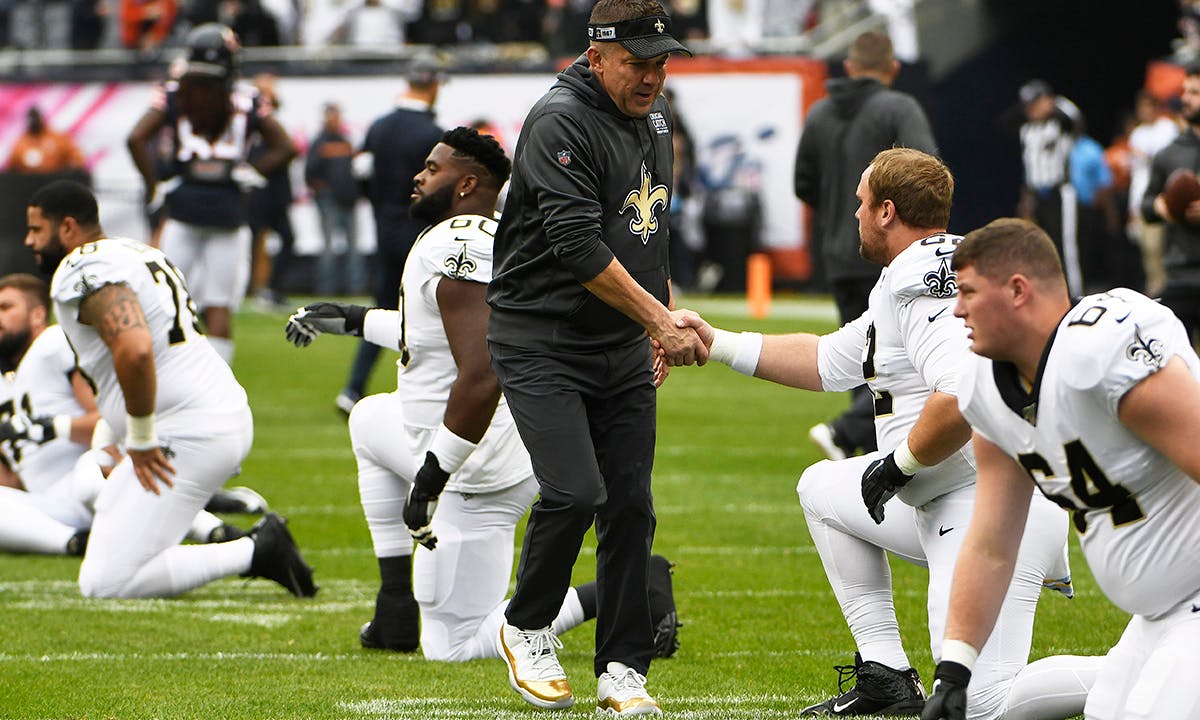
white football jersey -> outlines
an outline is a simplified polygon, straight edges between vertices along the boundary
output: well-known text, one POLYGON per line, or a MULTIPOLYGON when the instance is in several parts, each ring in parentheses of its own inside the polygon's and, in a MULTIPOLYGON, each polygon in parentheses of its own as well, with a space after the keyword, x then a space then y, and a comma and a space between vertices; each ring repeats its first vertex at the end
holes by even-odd
POLYGON ((159 250, 130 239, 115 238, 86 243, 70 253, 59 266, 51 282, 51 294, 59 322, 76 353, 78 366, 97 388, 100 413, 120 438, 125 434, 126 405, 109 350, 94 327, 79 322, 78 313, 81 300, 108 284, 123 284, 134 290, 152 336, 157 382, 156 411, 160 436, 169 433, 182 437, 205 437, 207 428, 193 413, 202 413, 219 419, 248 406, 246 395, 229 368, 207 341, 200 328, 197 311, 181 274, 159 250))
MULTIPOLYGON (((457 377, 457 366, 451 352, 436 297, 438 284, 444 277, 486 284, 491 280, 493 242, 497 224, 495 219, 476 215, 459 215, 426 229, 417 239, 406 261, 401 284, 401 358, 398 364, 397 393, 404 398, 405 422, 412 428, 436 428, 443 420, 451 386, 457 377)), ((459 492, 489 492, 518 484, 531 473, 531 462, 518 434, 505 399, 501 396, 495 415, 479 446, 460 470, 452 476, 446 488, 459 492)))
MULTIPOLYGON (((874 396, 876 433, 879 448, 887 453, 905 441, 931 392, 938 391, 957 396, 957 368, 971 353, 964 323, 952 314, 957 295, 956 277, 949 264, 962 236, 938 233, 909 245, 884 269, 870 295, 867 313, 819 340, 818 369, 825 391, 845 391, 866 382, 874 396)), ((897 495, 906 503, 916 508, 943 494, 974 482, 974 460, 969 444, 938 465, 920 471, 897 495)))
MULTIPOLYGON (((7 418, 16 411, 31 417, 62 415, 79 416, 85 412, 76 399, 70 377, 75 368, 75 356, 60 326, 55 325, 47 328, 34 339, 17 368, 11 375, 10 394, 0 405, 0 417, 7 418)), ((40 444, 28 440, 6 441, 0 445, 12 469, 17 472, 28 492, 42 492, 69 474, 86 447, 71 442, 69 438, 58 437, 40 444)))
POLYGON ((1200 486, 1165 457, 1136 437, 1118 418, 1118 404, 1126 392, 1178 355, 1194 375, 1200 378, 1200 362, 1180 321, 1165 307, 1132 290, 1120 289, 1083 298, 1060 322, 1032 389, 1027 391, 1014 366, 975 356, 963 369, 959 406, 974 429, 1022 464, 1047 497, 1072 510, 1081 545, 1100 587, 1114 603, 1129 613, 1155 617, 1200 591, 1200 521, 1200 486))

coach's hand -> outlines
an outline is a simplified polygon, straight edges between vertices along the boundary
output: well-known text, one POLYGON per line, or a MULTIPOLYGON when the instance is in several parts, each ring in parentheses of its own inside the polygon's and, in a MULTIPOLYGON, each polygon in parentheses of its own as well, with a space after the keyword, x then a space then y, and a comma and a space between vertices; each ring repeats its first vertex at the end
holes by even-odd
POLYGON ((438 499, 449 478, 449 474, 440 467, 436 454, 427 451, 424 463, 417 473, 403 512, 403 518, 411 536, 419 543, 432 550, 436 547, 437 539, 432 530, 431 525, 433 515, 438 503, 438 499))
POLYGON ((894 496, 897 491, 911 480, 913 476, 907 475, 897 466, 893 452, 883 458, 873 461, 863 473, 861 487, 863 499, 871 517, 877 525, 884 521, 884 504, 894 496))
POLYGON ((966 720, 966 692, 972 672, 958 662, 943 661, 938 663, 931 695, 926 702, 920 720, 966 720))
POLYGON ((316 302, 302 307, 289 317, 285 329, 286 338, 298 347, 306 347, 321 333, 343 335, 362 336, 365 316, 369 308, 362 306, 330 302, 316 302))

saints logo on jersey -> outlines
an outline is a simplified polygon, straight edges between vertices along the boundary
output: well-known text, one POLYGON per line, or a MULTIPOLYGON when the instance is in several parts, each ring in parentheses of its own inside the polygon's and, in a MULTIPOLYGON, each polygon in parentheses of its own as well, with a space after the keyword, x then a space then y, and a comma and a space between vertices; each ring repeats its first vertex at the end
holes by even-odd
POLYGON ((641 169, 640 187, 629 192, 621 209, 621 214, 630 208, 634 208, 634 216, 630 221, 629 227, 632 233, 641 237, 643 244, 647 243, 650 235, 656 232, 659 226, 658 220, 655 214, 655 208, 659 206, 665 209, 668 205, 668 191, 665 185, 653 186, 650 173, 643 162, 641 169))
POLYGON ((922 280, 929 289, 929 294, 936 298, 947 298, 955 296, 957 292, 957 283, 956 274, 950 269, 949 258, 942 258, 937 270, 927 272, 922 280))
POLYGON ((1141 328, 1135 326, 1135 339, 1126 349, 1125 353, 1127 358, 1134 361, 1139 361, 1150 367, 1159 368, 1163 366, 1165 359, 1163 352, 1163 344, 1160 340, 1152 338, 1148 339, 1143 338, 1141 334, 1141 328))
POLYGON ((477 269, 477 264, 474 260, 467 257, 465 244, 463 245, 457 255, 447 257, 444 261, 444 265, 449 271, 449 276, 458 279, 466 278, 469 274, 477 269))

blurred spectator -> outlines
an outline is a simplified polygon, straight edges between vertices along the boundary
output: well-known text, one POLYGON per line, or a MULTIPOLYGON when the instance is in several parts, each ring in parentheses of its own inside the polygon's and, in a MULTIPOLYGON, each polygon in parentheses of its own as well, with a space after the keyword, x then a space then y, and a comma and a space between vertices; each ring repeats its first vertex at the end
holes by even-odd
POLYGON ((357 230, 355 207, 359 195, 357 182, 352 171, 353 147, 344 130, 340 108, 336 103, 329 102, 324 105, 322 129, 310 145, 305 167, 305 180, 312 193, 318 212, 323 238, 323 249, 318 264, 316 288, 319 295, 325 296, 342 293, 357 294, 363 291, 365 284, 365 271, 364 260, 357 244, 357 230), (334 244, 339 233, 345 246, 343 261, 335 261, 334 244))
POLYGON ((1173 60, 1177 63, 1186 65, 1200 59, 1200 0, 1179 0, 1181 14, 1178 24, 1181 36, 1174 43, 1174 53, 1173 60))
POLYGON ((1078 259, 1081 275, 1081 286, 1084 292, 1102 291, 1114 286, 1113 280, 1119 269, 1114 266, 1120 250, 1115 243, 1129 244, 1116 237, 1120 229, 1119 216, 1114 198, 1114 179, 1105 157, 1104 149, 1099 142, 1085 133, 1084 122, 1077 123, 1077 131, 1068 156, 1068 175, 1076 197, 1076 229, 1078 259))
POLYGON ((672 19, 673 33, 676 37, 687 38, 708 38, 707 0, 670 0, 669 9, 672 19))
MULTIPOLYGON (((294 233, 289 214, 294 197, 289 171, 291 160, 264 174, 266 185, 248 192, 247 217, 252 237, 252 290, 261 308, 268 310, 286 310, 285 280, 294 262, 294 233), (266 251, 267 238, 272 231, 279 239, 279 248, 272 258, 266 251)), ((261 73, 253 82, 259 93, 259 110, 265 116, 275 117, 280 105, 275 76, 261 73)), ((271 150, 260 135, 251 139, 247 160, 253 165, 271 150)))
POLYGON ((669 213, 669 256, 671 277, 673 288, 681 290, 690 289, 695 283, 696 259, 692 248, 698 246, 699 239, 690 236, 690 228, 685 221, 685 208, 687 203, 696 193, 698 181, 696 175, 696 156, 694 142, 672 89, 665 88, 663 92, 671 106, 674 123, 672 138, 674 152, 673 183, 669 213))
MULTIPOLYGON (((809 111, 797 149, 793 187, 796 197, 812 207, 815 217, 812 249, 823 266, 842 324, 851 322, 867 311, 870 293, 881 273, 878 266, 861 258, 859 226, 854 212, 859 203, 856 192, 860 176, 879 151, 897 146, 911 148, 937 155, 937 146, 928 120, 919 103, 910 95, 890 88, 899 69, 888 35, 872 30, 856 37, 843 64, 847 77, 827 80, 828 97, 816 102, 809 111)), ((853 391, 851 408, 839 417, 810 429, 810 436, 830 459, 841 459, 860 451, 869 452, 876 449, 874 398, 872 392, 864 385, 853 391)))
MULTIPOLYGON (((416 238, 425 225, 423 220, 412 218, 409 213, 414 177, 425 168, 425 159, 444 133, 435 121, 434 108, 443 78, 435 63, 419 61, 408 71, 408 91, 397 101, 395 109, 374 121, 368 130, 361 152, 354 159, 355 176, 366 179, 376 227, 376 257, 373 267, 372 295, 375 307, 396 310, 398 306, 400 283, 406 259, 416 238)), ((335 399, 336 406, 348 414, 363 395, 370 373, 381 347, 365 340, 360 342, 345 386, 335 399)))
POLYGON ((1171 143, 1181 130, 1175 120, 1161 108, 1157 99, 1150 92, 1140 91, 1136 99, 1134 109, 1136 124, 1129 134, 1130 174, 1128 234, 1138 245, 1141 250, 1143 268, 1146 278, 1145 292, 1152 297, 1157 297, 1165 286, 1166 276, 1163 264, 1163 225, 1158 223, 1146 223, 1142 220, 1141 205, 1149 179, 1151 161, 1154 155, 1171 143))
POLYGON ((411 24, 409 28, 410 41, 417 44, 448 45, 460 42, 468 42, 472 40, 472 30, 468 21, 468 0, 425 0, 419 16, 420 20, 411 24))
POLYGON ((98 48, 104 38, 106 21, 111 12, 111 0, 71 0, 71 48, 79 50, 88 50, 98 48))
POLYGON ((513 42, 534 43, 544 42, 542 30, 547 10, 546 0, 476 0, 472 4, 469 17, 475 39, 499 43, 513 42))
POLYGON ((150 50, 157 48, 169 37, 178 11, 177 0, 118 0, 118 12, 119 34, 122 46, 129 49, 150 50))
POLYGON ((708 30, 713 45, 719 52, 734 57, 752 56, 760 47, 765 36, 795 36, 801 32, 815 0, 739 0, 733 3, 726 0, 716 0, 708 3, 708 30))
POLYGON ((587 25, 594 2, 590 0, 546 0, 547 7, 544 28, 544 36, 548 51, 552 57, 576 57, 587 49, 587 25))
POLYGON ((406 25, 420 17, 420 0, 361 0, 347 5, 328 40, 333 43, 357 47, 395 47, 415 40, 406 36, 406 25))
POLYGON ((47 125, 39 109, 32 105, 26 113, 27 123, 25 132, 17 138, 7 163, 7 169, 11 172, 38 173, 52 173, 70 169, 83 169, 84 161, 80 150, 69 135, 52 130, 47 125))
POLYGON ((1141 207, 1143 217, 1148 223, 1165 222, 1164 265, 1166 272, 1166 283, 1161 294, 1161 302, 1172 310, 1186 326, 1194 344, 1200 343, 1200 201, 1194 201, 1186 208, 1184 217, 1172 217, 1162 195, 1167 180, 1173 171, 1183 168, 1195 171, 1200 153, 1200 65, 1190 65, 1187 69, 1181 99, 1181 114, 1186 125, 1168 145, 1154 156, 1151 162, 1150 177, 1141 207))
POLYGON ((266 11, 259 0, 222 0, 219 5, 218 21, 231 27, 240 40, 243 46, 249 47, 280 46, 279 30, 273 15, 266 11))

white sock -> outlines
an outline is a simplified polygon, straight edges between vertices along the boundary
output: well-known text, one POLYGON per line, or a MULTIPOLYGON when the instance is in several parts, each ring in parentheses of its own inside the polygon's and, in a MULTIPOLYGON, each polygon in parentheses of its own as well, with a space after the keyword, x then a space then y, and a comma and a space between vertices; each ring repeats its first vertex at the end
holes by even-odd
POLYGON ((1095 681, 1104 656, 1078 656, 1064 655, 1043 658, 1029 664, 1016 675, 1007 699, 1003 720, 1060 720, 1082 715, 1087 695, 1095 681))
POLYGON ((233 340, 229 338, 224 338, 208 336, 208 340, 210 344, 227 364, 232 365, 234 350, 233 340))
POLYGON ((585 619, 583 609, 578 597, 578 593, 574 587, 569 587, 559 613, 553 621, 551 627, 556 635, 560 635, 580 625, 585 619))
POLYGON ((202 509, 194 518, 186 536, 187 538, 199 543, 208 543, 211 532, 224 524, 218 517, 202 509))
POLYGON ((911 667, 902 645, 893 600, 890 569, 884 549, 832 528, 815 517, 807 516, 808 528, 844 617, 864 661, 870 660, 900 671, 911 667))
POLYGON ((179 545, 168 548, 145 564, 121 591, 118 596, 123 598, 170 597, 221 578, 249 571, 254 549, 254 541, 247 536, 231 542, 200 545, 179 545))

